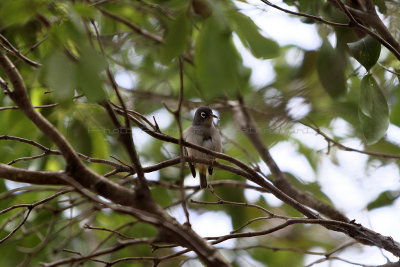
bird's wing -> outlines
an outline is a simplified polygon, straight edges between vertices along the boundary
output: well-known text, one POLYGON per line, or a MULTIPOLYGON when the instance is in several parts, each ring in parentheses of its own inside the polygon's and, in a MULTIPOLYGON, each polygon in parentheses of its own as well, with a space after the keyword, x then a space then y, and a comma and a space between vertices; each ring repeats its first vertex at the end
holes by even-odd
POLYGON ((213 150, 217 152, 222 152, 222 146, 221 137, 218 129, 214 127, 213 128, 211 134, 211 136, 213 144, 213 150))
MULTIPOLYGON (((194 164, 192 162, 188 162, 189 168, 193 177, 196 177, 196 172, 194 164)), ((191 127, 187 128, 184 132, 184 140, 190 142, 192 141, 190 140, 186 140, 188 139, 187 137, 191 130, 191 127)), ((189 155, 188 149, 185 146, 184 148, 184 152, 185 156, 191 156, 193 155, 189 155)))
MULTIPOLYGON (((222 152, 222 146, 221 137, 218 129, 214 127, 212 127, 211 132, 212 150, 213 150, 217 152, 222 152)), ((208 172, 211 176, 213 172, 213 167, 212 165, 208 167, 208 172)), ((214 157, 211 158, 214 159, 214 157)))

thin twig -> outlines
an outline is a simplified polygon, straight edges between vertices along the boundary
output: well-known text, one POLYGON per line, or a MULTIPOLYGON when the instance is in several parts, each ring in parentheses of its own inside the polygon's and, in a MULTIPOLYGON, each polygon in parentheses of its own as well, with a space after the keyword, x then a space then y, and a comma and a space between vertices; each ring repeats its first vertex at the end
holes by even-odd
POLYGON ((42 65, 30 59, 25 56, 17 49, 1 34, 0 33, 0 46, 1 46, 6 50, 15 56, 21 59, 26 63, 34 67, 39 67, 42 65), (2 41, 3 44, 1 44, 2 41))
POLYGON ((115 14, 110 12, 99 6, 95 6, 100 12, 106 16, 124 24, 127 26, 132 30, 142 36, 148 39, 153 41, 158 44, 163 43, 163 42, 162 38, 143 29, 136 25, 132 23, 128 20, 115 14))
POLYGON ((50 154, 45 152, 43 153, 38 155, 27 157, 23 157, 15 159, 7 163, 8 165, 12 165, 20 161, 27 161, 36 159, 44 157, 50 154))
POLYGON ((312 19, 331 26, 342 27, 350 27, 350 25, 348 24, 339 23, 328 21, 320 17, 304 13, 300 12, 297 12, 286 9, 274 4, 267 0, 261 0, 261 1, 269 6, 284 12, 290 14, 303 17, 310 18, 312 19))
POLYGON ((84 227, 86 229, 96 230, 105 231, 112 233, 126 239, 134 239, 134 237, 131 237, 114 230, 108 229, 109 228, 97 227, 91 226, 87 224, 85 224, 84 227))
POLYGON ((184 173, 185 163, 184 154, 185 156, 184 149, 185 149, 182 144, 183 139, 184 139, 181 120, 181 111, 182 103, 184 96, 184 90, 183 67, 183 63, 181 58, 180 57, 178 61, 179 63, 179 68, 180 86, 178 102, 178 104, 177 108, 173 113, 177 122, 178 127, 179 131, 179 138, 180 160, 181 161, 180 168, 180 190, 182 203, 182 207, 184 211, 186 218, 186 223, 189 227, 190 225, 190 219, 188 210, 185 198, 184 181, 184 173))
POLYGON ((2 239, 0 240, 0 244, 1 244, 9 238, 20 228, 24 225, 30 214, 32 210, 31 206, 30 208, 29 206, 27 209, 27 212, 24 218, 17 227, 16 227, 7 235, 2 239))
POLYGON ((308 124, 303 122, 298 122, 303 125, 308 127, 313 130, 318 134, 320 135, 328 142, 329 146, 335 146, 339 149, 344 151, 355 152, 362 154, 378 157, 383 158, 385 158, 400 159, 400 155, 390 154, 361 150, 349 147, 342 144, 338 142, 331 138, 315 125, 316 126, 312 126, 308 124))
MULTIPOLYGON (((43 151, 45 155, 62 155, 60 151, 56 150, 53 150, 42 145, 34 141, 27 139, 19 137, 14 136, 2 135, 1 137, 0 135, 0 140, 11 140, 26 143, 36 147, 43 151)), ((77 153, 79 157, 85 160, 86 161, 93 163, 105 164, 114 167, 119 172, 133 172, 132 168, 128 165, 115 163, 115 162, 103 159, 95 158, 90 157, 81 153, 77 153)))
POLYGON ((142 238, 140 239, 136 239, 128 241, 119 241, 115 246, 98 251, 85 256, 73 257, 60 260, 47 264, 45 263, 41 264, 46 267, 53 267, 61 265, 76 263, 95 258, 96 257, 112 253, 113 252, 120 250, 128 246, 130 246, 140 244, 149 244, 153 242, 153 239, 146 238, 142 238))
MULTIPOLYGON (((123 115, 125 120, 125 124, 123 127, 120 123, 117 117, 113 114, 113 110, 110 105, 109 101, 103 104, 111 117, 114 124, 119 130, 119 134, 120 140, 127 152, 132 162, 135 167, 140 183, 141 189, 147 188, 147 184, 139 157, 137 153, 133 139, 131 135, 131 131, 130 122, 128 115, 126 106, 118 89, 118 86, 113 76, 109 67, 107 67, 106 70, 107 77, 116 95, 123 110, 123 115)), ((94 27, 98 42, 103 56, 105 56, 103 47, 96 24, 92 21, 92 26, 94 27)), ((103 10, 100 6, 96 7, 101 11, 103 10)))
MULTIPOLYGON (((59 104, 49 104, 47 105, 33 106, 33 108, 49 108, 57 106, 59 104)), ((17 106, 11 106, 7 107, 0 107, 0 111, 14 109, 21 109, 17 106)))

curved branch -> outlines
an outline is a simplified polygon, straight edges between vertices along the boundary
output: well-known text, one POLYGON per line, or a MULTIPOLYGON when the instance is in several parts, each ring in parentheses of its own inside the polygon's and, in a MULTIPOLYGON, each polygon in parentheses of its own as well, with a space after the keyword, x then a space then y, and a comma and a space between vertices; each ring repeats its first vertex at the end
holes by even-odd
POLYGON ((298 16, 312 19, 318 21, 327 25, 341 27, 350 27, 350 25, 348 24, 339 23, 328 21, 320 17, 304 13, 300 12, 290 11, 292 10, 285 9, 279 6, 274 4, 267 0, 260 0, 264 3, 269 6, 284 12, 290 14, 298 16))
POLYGON ((224 259, 219 255, 218 251, 191 229, 179 224, 175 219, 171 217, 149 196, 140 192, 134 192, 115 183, 108 180, 85 166, 80 160, 78 155, 66 139, 49 121, 33 108, 31 103, 22 77, 18 70, 6 55, 0 52, 0 66, 4 71, 12 83, 14 90, 9 92, 10 97, 21 109, 30 120, 48 137, 54 142, 59 149, 67 163, 67 168, 66 172, 69 176, 63 176, 67 182, 75 187, 83 195, 88 196, 85 192, 79 189, 81 186, 106 198, 116 203, 129 207, 136 212, 129 212, 129 214, 154 225, 160 229, 166 240, 174 240, 183 246, 190 248, 197 253, 202 260, 209 266, 228 266, 224 259), (144 213, 149 214, 144 217, 144 213))

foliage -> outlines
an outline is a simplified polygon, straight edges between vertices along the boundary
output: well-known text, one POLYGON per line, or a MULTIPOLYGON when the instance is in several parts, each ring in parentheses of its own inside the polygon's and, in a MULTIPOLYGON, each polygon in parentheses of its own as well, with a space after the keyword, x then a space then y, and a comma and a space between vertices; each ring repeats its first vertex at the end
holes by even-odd
MULTIPOLYGON (((106 108, 108 102, 123 124, 125 108, 131 111, 134 144, 149 183, 152 199, 170 215, 183 222, 182 192, 195 201, 186 201, 193 226, 202 214, 216 214, 214 220, 228 216, 232 234, 262 231, 288 223, 278 231, 249 237, 232 235, 233 247, 222 249, 225 260, 234 266, 244 266, 246 259, 268 266, 303 266, 311 250, 319 249, 320 260, 330 260, 330 251, 353 237, 361 247, 361 241, 352 235, 345 236, 306 221, 292 222, 293 218, 311 217, 281 198, 279 204, 267 197, 269 190, 259 184, 255 187, 246 181, 252 170, 266 179, 266 183, 299 202, 302 207, 310 207, 326 218, 351 224, 328 208, 340 214, 318 180, 273 170, 253 136, 259 136, 263 145, 270 149, 284 141, 291 144, 317 175, 327 157, 336 164, 338 150, 353 151, 367 155, 369 164, 379 162, 382 168, 391 164, 397 165, 399 144, 385 137, 390 125, 400 126, 399 64, 400 52, 398 25, 400 6, 396 1, 360 1, 363 5, 355 7, 352 0, 343 5, 350 16, 340 8, 340 1, 300 0, 286 0, 279 7, 297 11, 284 10, 301 23, 314 25, 320 37, 321 47, 311 51, 295 45, 280 45, 260 29, 280 25, 258 25, 238 7, 244 6, 259 9, 262 16, 268 16, 268 10, 278 7, 268 1, 213 1, 209 0, 135 1, 125 0, 107 1, 1 0, 0 5, 0 52, 10 58, 22 76, 31 102, 74 148, 87 168, 132 191, 138 188, 138 169, 121 133, 106 108), (151 130, 176 138, 180 137, 179 124, 184 129, 190 125, 192 117, 190 111, 201 105, 210 105, 221 116, 218 125, 223 135, 224 153, 244 163, 242 168, 232 160, 221 161, 227 165, 214 167, 213 190, 200 191, 187 168, 183 169, 185 178, 185 191, 180 188, 180 162, 148 171, 151 166, 180 156, 180 147, 161 135, 149 136, 138 126, 145 125, 151 130), (253 67, 244 64, 245 53, 272 65, 275 77, 268 85, 256 86, 251 78, 253 67), (330 155, 322 155, 295 134, 300 124, 311 132, 324 136, 330 155), (334 123, 341 120, 350 128, 346 136, 335 134, 334 123), (361 150, 343 146, 346 140, 359 140, 361 150), (238 121, 238 108, 242 107, 242 119, 255 122, 242 127, 238 121), (371 3, 389 27, 379 24, 380 18, 370 8, 371 3), (237 167, 248 175, 240 176, 228 168, 237 167), (306 115, 296 112, 305 106, 310 108, 306 115), (280 187, 281 175, 286 178, 287 186, 280 187), (259 167, 266 162, 271 171, 259 167), (248 198, 249 193, 257 196, 255 201, 248 198), (300 104, 294 107, 289 104, 300 100, 300 104)), ((74 191, 70 185, 37 185, 11 182, 5 171, 0 172, 0 211, 1 266, 31 266, 103 252, 82 261, 85 266, 149 266, 152 262, 174 267, 198 259, 196 254, 170 255, 181 250, 182 243, 164 242, 178 247, 164 247, 160 226, 94 201, 82 192, 96 192, 98 185, 74 191), (141 238, 147 240, 139 244, 124 243, 141 238), (32 206, 15 206, 28 203, 37 203, 32 206), (116 248, 109 253, 103 251, 107 248, 116 248)), ((0 70, 0 81, 3 91, 0 95, 0 162, 23 170, 40 171, 60 171, 69 166, 67 156, 50 135, 21 110, 9 107, 19 105, 7 90, 7 86, 13 90, 14 82, 3 66, 0 70)), ((392 205, 399 196, 400 188, 391 188, 382 192, 363 206, 369 210, 392 205)))

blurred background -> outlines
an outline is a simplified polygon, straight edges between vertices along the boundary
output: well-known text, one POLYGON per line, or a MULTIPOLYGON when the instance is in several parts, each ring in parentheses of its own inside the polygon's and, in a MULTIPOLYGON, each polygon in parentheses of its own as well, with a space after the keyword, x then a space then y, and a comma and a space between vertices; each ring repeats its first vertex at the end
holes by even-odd
MULTIPOLYGON (((339 210, 351 220, 381 234, 400 241, 400 217, 399 148, 400 142, 399 61, 395 54, 369 35, 353 27, 333 27, 309 17, 289 14, 261 1, 209 1, 205 0, 139 1, 97 1, 3 0, 0 4, 0 33, 28 57, 42 64, 41 68, 33 68, 17 58, 13 58, 25 81, 33 104, 37 106, 58 103, 57 107, 41 108, 41 113, 59 129, 78 152, 91 157, 127 163, 129 158, 118 142, 110 120, 99 104, 106 99, 118 103, 104 70, 110 69, 128 108, 136 111, 152 122, 154 118, 163 133, 179 138, 178 123, 166 107, 177 107, 180 86, 178 58, 183 62, 184 96, 181 113, 183 130, 190 125, 197 106, 209 105, 220 118, 216 123, 222 134, 224 152, 259 170, 262 175, 271 177, 270 171, 248 138, 236 123, 230 103, 237 103, 239 94, 257 123, 257 131, 279 167, 296 188, 339 210), (343 146, 356 150, 346 152, 343 146)), ((116 242, 117 236, 108 237, 104 232, 86 229, 85 224, 112 229, 123 226, 121 232, 132 237, 155 237, 156 231, 154 227, 115 212, 92 210, 94 204, 73 193, 58 198, 32 214, 22 230, 2 245, 2 252, 1 265, 19 264, 29 266, 70 256, 67 250, 89 253, 116 242), (52 235, 54 241, 44 241, 52 235), (58 212, 49 213, 50 208, 58 212)), ((399 259, 390 253, 373 246, 361 245, 345 235, 314 225, 297 224, 268 235, 228 240, 217 245, 224 257, 235 266, 374 266, 399 259), (331 250, 346 245, 331 256, 331 250)), ((253 208, 224 205, 205 205, 188 202, 192 228, 204 238, 225 235, 264 213, 253 208)), ((179 180, 179 164, 146 174, 154 199, 171 215, 184 224, 186 218, 179 201, 181 192, 171 189, 179 180)), ((303 216, 270 194, 242 186, 216 186, 215 193, 226 201, 255 204, 282 216, 303 216)), ((272 2, 276 6, 291 12, 308 14, 330 22, 345 24, 351 20, 332 1, 288 0, 272 2)), ((179 155, 179 147, 153 138, 133 125, 133 138, 143 166, 150 166, 179 155)), ((54 145, 18 110, 0 110, 0 134, 24 137, 54 149, 54 145)), ((21 203, 36 201, 49 195, 51 189, 1 180, 0 209, 21 203)), ((372 1, 377 14, 395 40, 399 39, 400 2, 372 1)), ((41 150, 23 143, 0 139, 0 158, 2 163, 39 154, 41 150)), ((28 160, 17 160, 12 166, 34 170, 62 170, 66 165, 60 156, 52 155, 28 160)), ((195 189, 199 182, 185 169, 186 195, 197 201, 217 201, 209 191, 195 189)), ((131 256, 153 256, 151 246, 141 245, 104 256, 105 261, 131 256)), ((18 210, 0 215, 1 238, 9 233, 24 214, 18 210)), ((202 266, 194 253, 190 253, 159 265, 165 266, 202 266)), ((233 181, 255 185, 242 177, 216 168, 211 182, 233 181)), ((275 221, 260 220, 249 224, 241 232, 260 231, 277 225, 275 221)), ((356 14, 364 12, 367 1, 344 1, 349 10, 356 14)), ((118 183, 128 178, 125 185, 132 188, 135 177, 125 173, 116 173, 108 178, 118 183)), ((88 166, 100 174, 107 174, 113 169, 107 165, 87 162, 88 166)), ((12 101, 4 94, 0 94, 0 107, 13 106, 12 101)), ((179 246, 155 251, 161 256, 180 250, 179 246)), ((134 261, 117 266, 151 266, 149 262, 134 261)), ((357 16, 359 23, 381 34, 370 25, 357 16)), ((95 262, 85 262, 83 266, 104 266, 95 262)))

